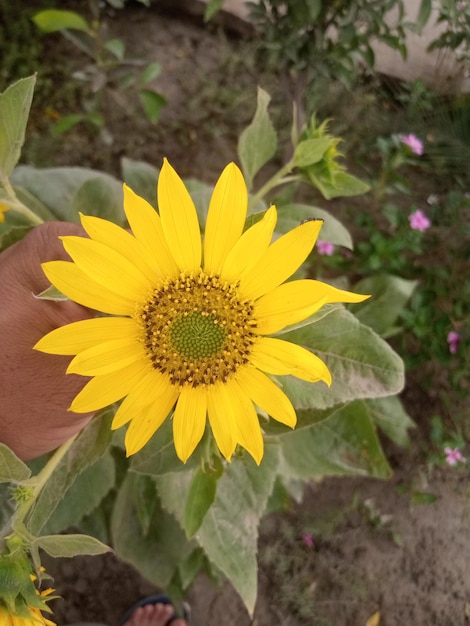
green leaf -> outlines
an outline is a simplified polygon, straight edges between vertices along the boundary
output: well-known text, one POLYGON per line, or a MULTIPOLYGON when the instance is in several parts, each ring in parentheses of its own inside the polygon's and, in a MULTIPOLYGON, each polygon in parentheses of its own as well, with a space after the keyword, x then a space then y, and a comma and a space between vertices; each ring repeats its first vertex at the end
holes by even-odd
POLYGON ((18 81, 6 89, 4 93, 0 94, 0 180, 4 178, 8 178, 19 160, 23 143, 25 138, 25 132, 32 100, 36 78, 34 75, 18 81))
POLYGON ((370 414, 376 425, 393 441, 398 445, 405 447, 409 446, 410 440, 408 432, 410 428, 414 428, 415 424, 404 408, 402 403, 398 397, 394 396, 389 397, 366 400, 367 406, 370 414))
POLYGON ((329 419, 309 428, 283 435, 280 439, 281 447, 281 457, 280 476, 308 480, 328 475, 340 475, 353 474, 368 475, 380 478, 388 478, 392 473, 385 458, 372 420, 365 403, 361 401, 355 401, 335 410, 329 419))
POLYGON ((179 524, 175 522, 175 518, 161 508, 156 489, 154 494, 155 502, 155 509, 147 536, 143 536, 139 519, 136 511, 135 498, 136 484, 143 478, 130 472, 126 477, 117 496, 112 516, 111 527, 114 547, 118 556, 122 559, 131 563, 149 580, 155 584, 164 587, 168 585, 177 569, 178 565, 185 560, 194 549, 194 544, 187 542, 185 535, 179 524))
POLYGON ((0 232, 0 251, 4 250, 10 246, 24 238, 24 237, 33 227, 32 225, 26 226, 16 226, 10 225, 1 231, 0 232))
POLYGON ((184 181, 186 187, 195 205, 197 211, 199 224, 204 232, 206 223, 208 210, 214 187, 200 181, 193 179, 189 179, 184 181))
POLYGON ((188 589, 203 566, 205 558, 204 551, 200 548, 196 548, 187 558, 187 559, 178 565, 178 572, 181 583, 182 590, 188 589))
POLYGON ((403 361, 391 347, 370 328, 361 324, 351 313, 341 308, 334 311, 317 322, 282 335, 283 339, 302 345, 310 349, 327 363, 332 375, 332 384, 329 389, 324 383, 309 383, 290 376, 280 377, 284 390, 297 409, 324 409, 356 399, 382 397, 400 393, 404 384, 404 370, 403 361))
POLYGON ((295 147, 294 156, 294 165, 297 167, 307 167, 320 161, 331 144, 331 137, 325 137, 303 140, 295 147))
POLYGON ((208 0, 204 12, 204 21, 207 22, 211 20, 221 9, 224 3, 224 0, 208 0))
POLYGON ((369 191, 370 186, 357 178, 351 175, 341 171, 335 173, 332 180, 327 180, 310 170, 314 168, 308 168, 303 171, 307 178, 322 194, 327 199, 331 199, 337 197, 346 197, 350 196, 361 195, 369 191))
POLYGON ((42 531, 46 534, 58 533, 72 526, 77 526, 81 520, 95 510, 114 485, 115 479, 115 466, 111 456, 108 453, 91 466, 87 468, 78 476, 57 507, 42 531))
POLYGON ((130 469, 135 472, 145 474, 152 476, 158 476, 169 473, 185 471, 194 467, 198 464, 197 455, 193 454, 185 465, 176 455, 173 441, 172 422, 168 418, 152 437, 146 446, 137 454, 132 457, 130 469))
POLYGON ((421 0, 421 2, 414 26, 415 26, 417 33, 421 33, 422 30, 429 20, 432 10, 432 0, 421 0))
POLYGON ((111 433, 110 425, 113 414, 109 413, 95 418, 79 435, 71 447, 56 468, 40 493, 27 524, 28 530, 33 534, 37 536, 79 475, 88 467, 96 462, 105 452, 111 439, 111 433))
POLYGON ((121 39, 115 38, 105 42, 104 47, 107 50, 120 61, 124 60, 125 50, 125 44, 121 39))
POLYGON ((368 293, 372 295, 370 299, 358 304, 350 305, 350 309, 361 322, 369 326, 381 336, 387 337, 395 325, 407 302, 416 288, 418 281, 407 280, 391 275, 376 275, 365 278, 353 287, 360 293, 368 293))
POLYGON ((157 62, 153 62, 146 66, 141 75, 140 80, 142 84, 147 84, 151 82, 159 76, 161 72, 161 65, 157 62))
POLYGON ((33 294, 34 297, 40 299, 52 301, 66 301, 69 299, 64 295, 55 287, 52 285, 46 289, 38 294, 33 294))
POLYGON ((253 183, 253 179, 262 166, 268 162, 275 154, 277 143, 277 136, 269 116, 267 109, 271 99, 268 93, 258 87, 257 102, 257 108, 253 119, 250 125, 241 133, 238 144, 238 153, 243 172, 248 189, 251 190, 253 183))
POLYGON ((201 525, 207 512, 212 504, 216 494, 218 476, 214 474, 199 468, 193 477, 186 502, 184 521, 184 527, 188 538, 191 538, 197 531, 201 525))
MULTIPOLYGON (((230 581, 243 600, 250 614, 252 614, 257 594, 257 563, 256 558, 259 521, 265 510, 273 488, 279 462, 278 445, 267 445, 261 465, 257 466, 251 458, 235 459, 226 468, 218 483, 216 497, 195 537, 212 564, 218 568, 230 581)), ((191 476, 186 473, 171 474, 155 480, 164 507, 175 515, 180 524, 184 524, 185 503, 190 486, 191 476)))
POLYGON ((79 555, 96 555, 111 551, 110 547, 104 544, 97 539, 91 536, 76 534, 68 535, 48 535, 40 537, 33 541, 33 549, 39 547, 53 557, 71 557, 79 555))
POLYGON ((0 443, 0 483, 19 482, 26 480, 30 477, 31 472, 27 465, 17 457, 13 451, 9 447, 2 443, 0 443))
POLYGON ((19 166, 14 171, 11 179, 14 184, 22 188, 50 211, 54 218, 61 220, 75 222, 80 221, 76 210, 81 209, 85 214, 101 215, 100 206, 83 206, 83 202, 103 202, 107 212, 106 217, 111 217, 119 223, 123 223, 124 217, 122 206, 122 183, 113 177, 88 168, 74 167, 63 167, 39 169, 28 166, 19 166), (87 181, 101 179, 102 184, 96 182, 75 196, 87 181), (110 210, 118 212, 112 216, 108 214, 110 210), (108 193, 112 198, 106 197, 108 193))
POLYGON ((161 111, 167 103, 167 101, 164 96, 152 89, 144 89, 139 91, 138 95, 146 115, 150 122, 155 123, 158 121, 161 111))
POLYGON ((91 33, 91 29, 85 19, 80 15, 72 11, 49 9, 36 13, 32 18, 32 20, 39 29, 46 33, 56 32, 65 29, 69 29, 78 30, 91 33))
POLYGON ((87 116, 84 114, 79 113, 75 114, 71 114, 60 118, 56 123, 53 129, 53 133, 56 137, 60 137, 66 133, 74 127, 81 122, 86 120, 87 116))
POLYGON ((147 163, 130 159, 124 156, 121 161, 121 167, 124 182, 136 193, 148 201, 152 206, 156 207, 157 200, 157 185, 159 173, 158 169, 147 163))
POLYGON ((123 198, 122 185, 113 179, 97 176, 97 177, 87 180, 78 188, 72 198, 71 204, 72 212, 77 214, 80 213, 97 216, 110 220, 119 224, 123 224, 125 219, 123 208, 123 198))
POLYGON ((314 206, 303 204, 294 203, 292 204, 282 205, 277 207, 278 219, 276 230, 278 232, 285 233, 299 225, 303 220, 314 218, 324 220, 320 235, 320 240, 327 241, 339 246, 349 249, 353 249, 353 243, 350 235, 347 229, 343 226, 341 222, 334 217, 327 211, 314 206))
POLYGON ((134 499, 135 509, 141 528, 141 532, 145 538, 150 530, 153 517, 155 512, 157 501, 155 497, 155 483, 151 477, 142 474, 135 483, 134 499))

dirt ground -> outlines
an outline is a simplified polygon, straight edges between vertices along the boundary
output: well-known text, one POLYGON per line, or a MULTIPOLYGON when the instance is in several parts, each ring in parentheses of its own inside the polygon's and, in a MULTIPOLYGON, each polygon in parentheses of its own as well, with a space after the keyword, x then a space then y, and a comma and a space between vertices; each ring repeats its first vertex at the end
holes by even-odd
MULTIPOLYGON (((308 488, 302 502, 286 513, 267 518, 261 527, 259 593, 254 622, 247 614, 239 598, 228 584, 219 588, 202 575, 188 594, 195 626, 373 626, 463 626, 470 622, 470 473, 449 468, 429 469, 422 451, 428 433, 427 418, 437 410, 429 397, 411 384, 404 398, 410 413, 417 423, 408 452, 386 444, 394 475, 389 482, 360 478, 329 478, 308 488), (301 536, 311 533, 314 545, 307 546, 301 536), (380 611, 380 621, 366 621, 380 611)), ((166 155, 181 174, 213 182, 225 164, 236 156, 236 136, 252 116, 255 88, 261 79, 244 53, 248 44, 214 26, 203 29, 199 20, 185 17, 177 11, 170 14, 130 4, 126 11, 110 14, 106 22, 110 32, 125 39, 129 49, 137 56, 160 61, 163 73, 154 86, 169 99, 159 124, 151 128, 131 101, 108 103, 109 127, 113 141, 107 148, 88 132, 77 132, 64 136, 54 147, 35 145, 38 158, 54 163, 92 166, 117 174, 121 155, 159 165, 166 155)), ((62 599, 55 602, 55 618, 59 626, 79 621, 115 623, 131 603, 154 589, 130 567, 110 554, 102 557, 65 559, 48 564, 62 599)), ((65 49, 58 39, 51 39, 51 52, 65 49)), ((36 112, 37 134, 41 132, 40 112, 36 112)))

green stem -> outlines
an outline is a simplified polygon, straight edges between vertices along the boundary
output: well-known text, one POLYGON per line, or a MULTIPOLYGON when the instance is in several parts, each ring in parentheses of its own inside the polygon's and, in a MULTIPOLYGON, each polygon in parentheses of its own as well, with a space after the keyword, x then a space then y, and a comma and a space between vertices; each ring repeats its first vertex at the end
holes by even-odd
POLYGON ((10 210, 13 210, 27 218, 33 225, 38 225, 44 222, 43 220, 17 198, 16 194, 8 178, 4 176, 1 180, 1 184, 5 190, 8 196, 9 200, 9 205, 10 210))
MULTIPOLYGON (((45 485, 63 458, 67 453, 74 442, 78 434, 77 433, 61 445, 55 452, 37 475, 30 479, 30 483, 33 490, 32 496, 18 508, 15 518, 15 522, 23 522, 29 512, 40 494, 45 485)), ((26 481, 24 484, 28 484, 26 481)))
POLYGON ((290 173, 294 166, 294 162, 292 158, 288 163, 287 163, 266 182, 257 193, 252 196, 249 203, 250 208, 254 207, 258 201, 262 199, 273 188, 287 181, 283 178, 290 173))

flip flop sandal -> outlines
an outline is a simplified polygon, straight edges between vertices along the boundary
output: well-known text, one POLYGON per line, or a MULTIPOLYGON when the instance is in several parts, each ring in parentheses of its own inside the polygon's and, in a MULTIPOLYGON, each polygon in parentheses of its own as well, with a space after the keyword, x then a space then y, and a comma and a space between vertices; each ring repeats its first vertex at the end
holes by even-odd
MULTIPOLYGON (((134 604, 124 615, 119 622, 117 626, 123 626, 130 618, 136 609, 149 605, 162 604, 169 605, 173 605, 172 601, 164 594, 153 594, 153 595, 143 598, 134 604)), ((183 603, 183 617, 188 623, 189 617, 189 606, 185 603, 183 603)), ((179 618, 179 616, 175 610, 166 623, 165 626, 170 626, 173 621, 179 618)))

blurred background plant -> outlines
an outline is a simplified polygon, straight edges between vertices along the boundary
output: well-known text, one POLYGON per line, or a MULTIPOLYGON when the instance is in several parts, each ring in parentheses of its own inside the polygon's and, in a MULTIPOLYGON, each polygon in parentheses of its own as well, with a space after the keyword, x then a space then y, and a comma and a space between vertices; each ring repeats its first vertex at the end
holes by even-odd
POLYGON ((375 62, 375 54, 371 45, 372 41, 380 41, 399 51, 403 58, 407 56, 406 41, 406 19, 403 0, 338 0, 334 2, 324 2, 320 0, 258 0, 249 3, 251 20, 259 36, 259 53, 264 63, 283 77, 287 99, 295 102, 300 112, 306 108, 308 114, 322 98, 318 96, 330 79, 339 80, 351 87, 364 70, 373 70, 375 62))
MULTIPOLYGON (((149 63, 145 60, 126 56, 126 45, 120 38, 107 38, 102 21, 102 4, 97 0, 89 0, 88 4, 90 19, 86 19, 79 13, 67 10, 47 9, 37 12, 32 18, 37 27, 44 33, 49 34, 59 32, 77 49, 86 54, 91 61, 72 73, 72 78, 85 84, 86 88, 82 93, 82 112, 62 116, 55 125, 55 133, 61 135, 80 122, 87 122, 97 127, 104 142, 110 144, 113 138, 106 123, 107 112, 114 107, 120 107, 128 115, 136 114, 134 110, 129 110, 129 101, 122 98, 121 92, 126 89, 133 89, 138 95, 143 111, 150 122, 154 123, 158 121, 162 107, 167 103, 164 96, 151 87, 160 74, 161 66, 157 61, 149 63)), ((124 9, 125 0, 110 0, 109 4, 115 9, 124 9)), ((139 0, 145 6, 149 5, 148 0, 139 0)))

